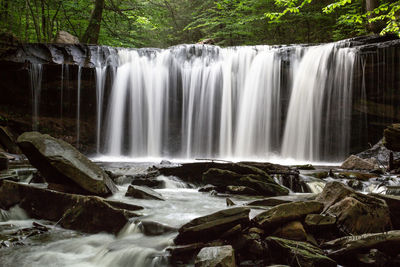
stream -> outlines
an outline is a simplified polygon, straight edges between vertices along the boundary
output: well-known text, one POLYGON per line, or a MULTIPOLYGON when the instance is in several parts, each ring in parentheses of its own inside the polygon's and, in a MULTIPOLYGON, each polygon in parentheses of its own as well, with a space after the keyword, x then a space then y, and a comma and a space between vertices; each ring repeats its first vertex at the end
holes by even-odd
MULTIPOLYGON (((153 164, 145 163, 101 163, 100 165, 108 170, 118 170, 124 177, 118 186, 119 192, 110 197, 110 199, 132 204, 143 206, 144 209, 136 212, 143 216, 132 218, 131 223, 125 226, 116 237, 112 234, 100 233, 91 235, 64 229, 49 221, 37 220, 30 219, 20 207, 16 206, 8 211, 0 210, 0 236, 22 229, 32 227, 33 222, 39 223, 49 228, 48 232, 30 237, 23 237, 20 244, 8 246, 3 242, 4 248, 0 249, 0 265, 6 267, 11 266, 71 266, 75 267, 104 266, 170 266, 167 247, 173 245, 173 240, 178 231, 171 231, 157 235, 145 235, 141 221, 154 222, 178 229, 182 225, 197 217, 209 214, 226 208, 226 195, 221 196, 198 192, 198 188, 193 185, 185 183, 174 177, 160 176, 156 179, 164 181, 165 189, 154 189, 164 197, 166 201, 136 199, 124 196, 132 179, 128 179, 130 175, 142 173, 153 164)), ((381 183, 385 178, 388 185, 397 186, 399 178, 391 177, 371 179, 368 183, 363 184, 362 191, 384 193, 386 189, 381 183)), ((314 178, 308 175, 309 171, 303 171, 300 176, 314 193, 322 192, 325 181, 320 179, 314 178)), ((228 196, 237 205, 242 205, 255 197, 228 196)), ((250 217, 254 216, 263 210, 253 208, 250 217)), ((289 197, 296 198, 297 193, 291 193, 289 197)), ((156 230, 162 232, 162 227, 156 230)), ((341 180, 346 184, 346 179, 341 180)))

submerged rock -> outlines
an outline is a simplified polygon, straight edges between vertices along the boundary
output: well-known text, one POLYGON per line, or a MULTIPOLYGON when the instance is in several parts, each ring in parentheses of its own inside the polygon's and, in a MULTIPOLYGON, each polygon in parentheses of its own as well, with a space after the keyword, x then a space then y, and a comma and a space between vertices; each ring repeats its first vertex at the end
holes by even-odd
POLYGON ((197 256, 195 260, 195 267, 235 267, 236 265, 234 251, 231 245, 225 245, 227 246, 206 247, 201 249, 197 256))
POLYGON ((177 229, 173 227, 160 223, 152 221, 151 221, 144 220, 136 222, 139 228, 145 235, 151 236, 155 236, 160 235, 171 232, 177 231, 177 229))
POLYGON ((316 213, 320 213, 323 209, 323 204, 319 202, 315 201, 309 201, 307 202, 297 202, 282 204, 274 207, 267 211, 261 213, 254 217, 253 220, 259 227, 267 231, 273 231, 276 227, 288 222, 295 220, 300 220, 304 218, 308 214, 316 213))
POLYGON ((130 211, 123 209, 117 208, 108 203, 108 201, 100 197, 69 194, 8 181, 0 181, 0 208, 7 209, 17 204, 28 213, 31 218, 42 219, 58 222, 62 227, 89 233, 107 232, 116 234, 123 228, 130 218, 138 215, 130 211))
POLYGON ((57 139, 45 134, 41 134, 37 132, 26 132, 17 139, 18 144, 33 166, 37 168, 45 178, 47 182, 57 184, 62 184, 78 188, 77 191, 83 190, 89 194, 104 196, 109 195, 117 190, 117 188, 107 174, 98 166, 72 146, 64 141, 57 139))
POLYGON ((368 170, 373 170, 377 168, 378 167, 376 163, 371 160, 365 159, 363 159, 355 155, 352 155, 344 161, 341 166, 341 168, 345 169, 349 169, 368 170))
POLYGON ((219 211, 215 213, 197 218, 183 225, 179 230, 179 235, 174 239, 175 244, 188 244, 198 242, 206 242, 217 239, 225 232, 235 226, 239 224, 243 226, 249 224, 249 215, 250 209, 242 207, 238 207, 236 208, 232 208, 219 211))
POLYGON ((274 263, 287 264, 290 266, 295 266, 302 267, 306 266, 335 267, 337 266, 336 262, 330 258, 326 256, 322 250, 306 242, 294 241, 280 238, 276 237, 268 237, 266 240, 269 249, 274 261, 274 263))
POLYGON ((144 199, 161 200, 163 201, 166 200, 162 197, 163 196, 150 188, 146 186, 135 186, 129 185, 128 189, 125 195, 126 196, 140 199, 144 199))
POLYGON ((357 192, 351 188, 339 182, 332 182, 327 183, 322 193, 318 196, 316 200, 324 203, 324 213, 336 217, 339 229, 345 233, 352 234, 372 233, 386 231, 391 229, 391 224, 389 208, 383 200, 357 192))

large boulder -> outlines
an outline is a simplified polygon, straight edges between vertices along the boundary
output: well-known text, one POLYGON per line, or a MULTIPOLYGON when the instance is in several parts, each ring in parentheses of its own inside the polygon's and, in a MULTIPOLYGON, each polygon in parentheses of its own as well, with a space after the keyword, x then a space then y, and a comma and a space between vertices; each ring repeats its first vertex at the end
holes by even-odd
POLYGON ((195 260, 195 267, 235 267, 236 265, 234 251, 231 245, 225 245, 227 246, 208 247, 202 248, 198 254, 195 260))
POLYGON ((361 253, 366 252, 371 249, 377 249, 388 255, 395 256, 399 254, 400 240, 400 231, 396 230, 382 233, 366 234, 355 236, 347 236, 324 243, 322 247, 328 252, 328 256, 336 260, 341 263, 342 262, 347 263, 349 259, 354 259, 357 254, 361 253))
POLYGON ((275 236, 283 238, 292 240, 305 241, 307 240, 307 234, 301 222, 299 221, 293 221, 288 223, 283 225, 283 226, 278 228, 272 235, 275 236))
POLYGON ((137 215, 130 210, 140 209, 141 207, 130 205, 124 207, 131 209, 120 209, 117 204, 96 196, 87 196, 63 193, 55 191, 9 181, 0 181, 0 208, 7 209, 18 204, 27 212, 30 217, 38 219, 43 219, 58 222, 62 227, 89 233, 107 232, 116 234, 128 223, 130 218, 137 215))
POLYGON ((187 223, 180 228, 178 236, 174 240, 175 244, 188 244, 198 242, 206 242, 218 239, 220 236, 233 227, 239 224, 243 226, 247 225, 249 222, 249 215, 250 209, 243 207, 238 207, 236 208, 231 208, 216 212, 215 213, 197 218, 187 223))
POLYGON ((306 266, 325 267, 336 267, 337 265, 335 261, 325 255, 325 253, 320 249, 306 242, 294 241, 280 238, 276 237, 268 237, 266 240, 269 249, 274 261, 274 263, 287 264, 290 266, 295 266, 302 267, 306 266))
POLYGON ((385 201, 388 206, 390 213, 391 221, 394 229, 399 230, 400 230, 400 196, 389 195, 375 194, 371 194, 371 196, 376 197, 385 201))
POLYGON ((398 123, 396 124, 391 124, 393 125, 387 127, 384 131, 384 145, 389 149, 395 151, 400 151, 400 124, 398 123))
POLYGON ((58 31, 54 40, 54 43, 67 44, 78 44, 79 42, 79 38, 65 31, 59 31, 59 33, 58 31))
POLYGON ((258 170, 262 173, 256 174, 243 174, 227 170, 219 169, 215 168, 211 168, 203 174, 203 182, 207 184, 211 184, 217 186, 223 186, 225 187, 233 185, 236 186, 245 186, 254 190, 259 194, 269 196, 273 196, 286 195, 290 192, 285 188, 276 183, 269 175, 260 170, 258 170))
POLYGON ((391 222, 389 209, 385 201, 378 198, 362 194, 357 192, 351 188, 339 182, 329 182, 325 187, 322 193, 318 196, 316 200, 324 203, 324 214, 336 217, 337 221, 336 224, 342 232, 350 234, 357 234, 372 233, 386 231, 391 229, 391 222))
POLYGON ((253 218, 253 222, 257 224, 261 228, 267 231, 273 231, 276 227, 280 226, 285 223, 296 220, 302 220, 308 214, 316 213, 320 213, 323 209, 323 204, 319 202, 315 201, 308 201, 306 202, 297 202, 282 204, 276 206, 267 211, 263 212, 259 214, 253 218))
POLYGON ((345 169, 349 169, 368 170, 373 170, 377 168, 378 167, 374 160, 364 159, 361 158, 355 155, 352 155, 344 161, 341 166, 341 168, 345 169))
POLYGON ((69 186, 76 187, 78 191, 83 191, 84 193, 105 196, 117 191, 117 188, 107 174, 98 166, 92 162, 85 156, 72 146, 64 141, 54 138, 48 135, 35 132, 27 132, 18 137, 17 143, 28 158, 33 166, 37 168, 44 177, 48 183, 61 184, 69 186))
POLYGON ((126 192, 125 196, 141 199, 160 200, 166 200, 162 197, 163 196, 150 188, 146 186, 135 186, 129 185, 127 192, 126 192))

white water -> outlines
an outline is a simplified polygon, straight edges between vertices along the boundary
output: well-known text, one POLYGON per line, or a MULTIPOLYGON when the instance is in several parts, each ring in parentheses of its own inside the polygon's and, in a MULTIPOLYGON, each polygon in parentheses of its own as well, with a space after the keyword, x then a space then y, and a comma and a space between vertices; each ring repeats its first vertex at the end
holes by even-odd
POLYGON ((76 125, 76 146, 79 147, 80 137, 80 114, 81 96, 81 79, 82 67, 80 66, 78 66, 77 83, 77 106, 76 125))
POLYGON ((42 64, 37 64, 31 63, 30 66, 29 70, 31 86, 32 102, 32 116, 33 120, 32 129, 36 131, 38 128, 38 123, 39 125, 38 119, 39 113, 40 99, 42 83, 42 64))
MULTIPOLYGON (((151 221, 174 227, 178 227, 192 219, 226 208, 225 198, 220 198, 212 196, 207 193, 200 193, 195 189, 183 188, 184 184, 178 180, 174 179, 166 181, 170 178, 158 177, 166 182, 167 188, 155 190, 162 195, 167 201, 143 200, 124 197, 128 184, 119 187, 120 191, 111 198, 116 200, 143 206, 145 210, 137 211, 144 216, 133 219, 137 223, 133 222, 125 227, 117 236, 103 233, 91 235, 82 234, 74 231, 62 229, 52 225, 45 221, 39 222, 50 228, 49 232, 36 237, 29 238, 23 242, 29 245, 0 249, 0 265, 6 267, 18 266, 23 267, 39 266, 44 267, 56 266, 95 267, 119 267, 168 266, 168 260, 165 248, 173 244, 172 240, 177 235, 176 231, 156 236, 146 236, 138 226, 142 220, 151 221)), ((4 211, 0 211, 0 234, 10 232, 10 227, 15 230, 32 226, 33 220, 27 218, 24 214, 20 215, 20 208, 15 208, 2 217, 4 211)), ((240 205, 245 201, 233 198, 234 202, 240 205)))
POLYGON ((353 67, 355 56, 353 52, 347 48, 336 48, 334 44, 325 45, 309 48, 306 52, 299 66, 299 70, 295 75, 291 98, 289 106, 284 135, 282 149, 282 156, 303 160, 318 160, 325 157, 324 152, 327 152, 334 156, 338 159, 342 156, 347 154, 349 143, 349 130, 351 110, 353 67), (340 150, 324 149, 330 145, 334 147, 338 147, 340 150))
MULTIPOLYGON (((119 65, 108 102, 103 104, 108 108, 106 120, 107 130, 102 144, 98 133, 97 149, 106 157, 155 158, 178 158, 182 159, 211 158, 267 160, 274 158, 290 158, 296 161, 339 161, 348 155, 352 93, 352 77, 355 54, 345 43, 335 43, 313 47, 294 46, 281 48, 266 46, 223 48, 204 45, 183 45, 164 50, 118 50, 119 65)), ((97 81, 104 80, 105 73, 97 68, 97 81)), ((103 107, 98 102, 98 109, 103 107)))

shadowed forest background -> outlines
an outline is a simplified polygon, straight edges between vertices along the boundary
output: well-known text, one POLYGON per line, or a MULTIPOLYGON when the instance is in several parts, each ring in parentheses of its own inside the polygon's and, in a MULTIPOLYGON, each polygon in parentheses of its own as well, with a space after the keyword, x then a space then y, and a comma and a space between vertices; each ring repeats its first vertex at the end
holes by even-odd
POLYGON ((389 32, 399 34, 399 19, 400 1, 381 0, 263 0, 90 0, 0 0, 0 31, 14 34, 22 42, 52 42, 57 32, 61 30, 66 31, 76 36, 84 43, 129 47, 166 47, 183 43, 195 43, 203 40, 224 46, 264 44, 315 43, 334 41, 367 34, 371 32, 383 34, 389 32))

